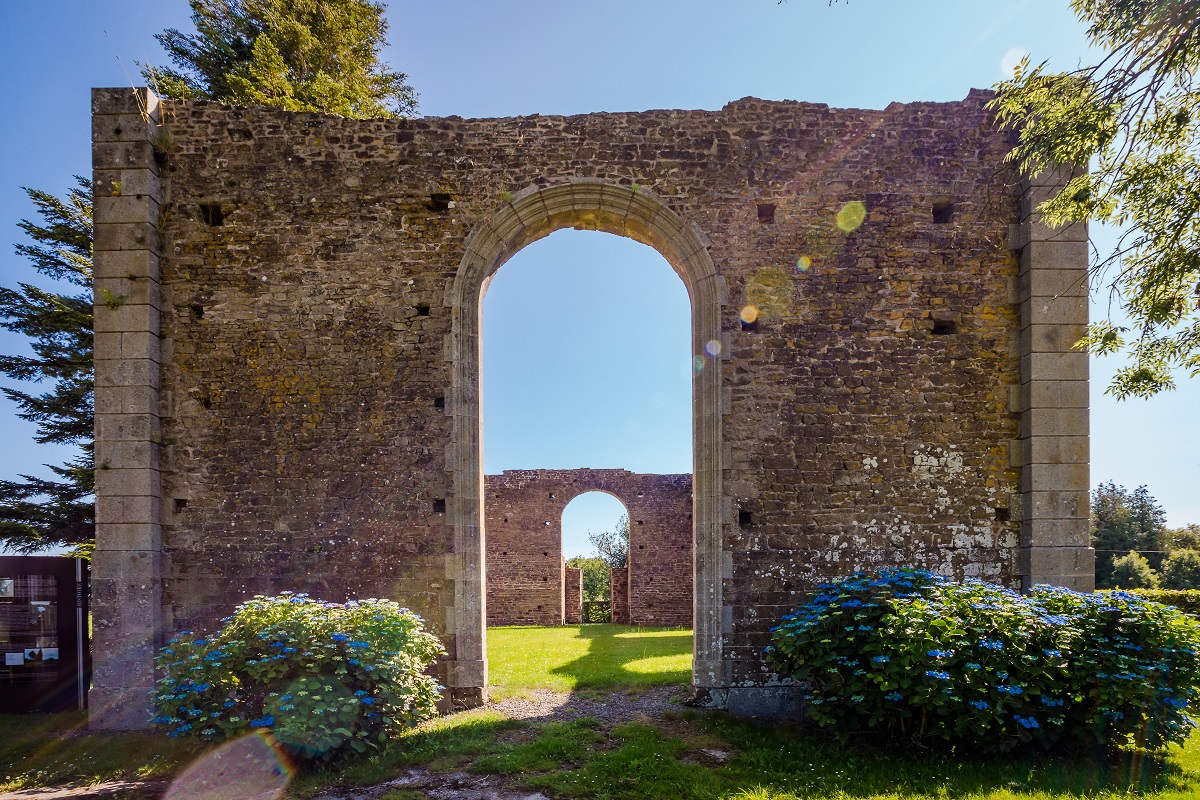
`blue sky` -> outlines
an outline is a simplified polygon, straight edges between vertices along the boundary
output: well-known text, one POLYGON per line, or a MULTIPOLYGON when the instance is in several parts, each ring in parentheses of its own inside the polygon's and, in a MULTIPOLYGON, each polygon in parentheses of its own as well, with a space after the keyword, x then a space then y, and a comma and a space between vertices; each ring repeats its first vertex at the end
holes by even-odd
MULTIPOLYGON (((1024 50, 1067 69, 1087 57, 1083 32, 1064 0, 854 1, 830 6, 818 0, 610 0, 597 4, 543 0, 428 2, 389 2, 390 46, 384 54, 389 64, 408 73, 426 115, 501 116, 676 108, 716 109, 742 96, 822 102, 841 107, 882 108, 892 101, 955 100, 1001 79, 1003 66, 1024 50)), ((501 269, 485 301, 485 463, 487 469, 592 466, 675 472, 690 469, 687 310, 684 288, 658 254, 635 243, 599 234, 562 232, 525 249, 501 269)), ((29 268, 11 252, 19 219, 33 215, 21 185, 63 193, 75 175, 89 173, 89 89, 138 82, 135 61, 165 62, 152 34, 172 26, 190 30, 185 0, 44 0, 38 3, 0 2, 0 146, 0 284, 29 280, 29 268)), ((1166 509, 1171 525, 1200 521, 1200 457, 1200 381, 1181 380, 1181 390, 1146 401, 1116 402, 1102 393, 1116 362, 1093 361, 1092 483, 1111 479, 1130 487, 1145 484, 1166 509)), ((66 453, 32 443, 33 428, 15 417, 13 405, 0 398, 0 476, 47 472, 40 464, 61 461, 66 453)), ((581 503, 568 510, 569 538, 606 526, 620 505, 581 503)), ((0 331, 0 352, 21 352, 24 340, 0 331)), ((1093 231, 1101 248, 1112 237, 1093 231)))

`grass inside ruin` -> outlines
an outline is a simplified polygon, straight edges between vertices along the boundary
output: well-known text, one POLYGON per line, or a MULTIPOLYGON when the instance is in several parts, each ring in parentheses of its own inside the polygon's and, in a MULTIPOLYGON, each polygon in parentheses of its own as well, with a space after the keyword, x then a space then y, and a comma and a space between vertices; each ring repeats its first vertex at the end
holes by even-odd
POLYGON ((637 689, 663 685, 686 685, 691 680, 692 634, 691 629, 619 626, 607 624, 545 627, 488 627, 489 680, 494 694, 502 695, 527 689, 549 689, 562 692, 590 689, 603 690, 637 689))

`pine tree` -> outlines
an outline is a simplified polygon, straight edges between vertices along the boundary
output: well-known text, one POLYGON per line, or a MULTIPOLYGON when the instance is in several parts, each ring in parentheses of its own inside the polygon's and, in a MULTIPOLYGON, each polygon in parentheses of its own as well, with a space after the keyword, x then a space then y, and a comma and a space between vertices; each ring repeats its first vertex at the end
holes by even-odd
POLYGON ((387 29, 383 4, 366 0, 189 0, 196 34, 186 34, 172 28, 156 36, 176 68, 143 66, 142 75, 161 96, 182 99, 209 99, 239 105, 263 105, 298 111, 324 111, 357 118, 387 117, 415 113, 416 95, 404 74, 389 69, 378 59, 387 29))
POLYGON ((93 429, 92 300, 92 216, 91 181, 77 176, 77 185, 61 199, 42 191, 25 189, 41 217, 41 224, 23 220, 19 224, 32 243, 17 244, 16 253, 27 258, 37 272, 79 290, 68 294, 45 290, 28 283, 20 283, 18 289, 0 288, 0 326, 27 336, 32 341, 33 356, 0 355, 0 371, 19 382, 51 382, 49 390, 39 395, 4 387, 4 394, 17 404, 20 417, 38 425, 38 443, 78 444, 83 453, 61 466, 48 465, 58 479, 44 479, 22 474, 20 481, 0 481, 0 543, 20 552, 32 552, 60 545, 85 545, 94 539, 92 494, 94 489, 92 441, 93 429))
MULTIPOLYGON (((0 544, 21 552, 34 552, 59 545, 78 546, 85 552, 94 540, 92 244, 92 182, 77 177, 77 186, 61 199, 42 191, 25 188, 43 220, 39 225, 23 219, 19 225, 33 242, 15 247, 39 273, 82 290, 77 294, 58 293, 20 282, 18 289, 0 288, 0 326, 30 337, 34 356, 0 355, 0 371, 19 382, 51 382, 51 390, 39 395, 4 387, 5 394, 17 403, 21 417, 38 425, 37 442, 79 444, 81 456, 51 468, 57 480, 22 475, 20 481, 0 481, 0 544)), ((180 71, 143 67, 143 74, 164 97, 203 98, 244 105, 261 104, 296 110, 325 111, 355 117, 389 116, 415 112, 416 96, 403 74, 388 69, 378 59, 387 27, 383 4, 366 0, 190 0, 196 34, 185 34, 172 28, 156 36, 180 71)))

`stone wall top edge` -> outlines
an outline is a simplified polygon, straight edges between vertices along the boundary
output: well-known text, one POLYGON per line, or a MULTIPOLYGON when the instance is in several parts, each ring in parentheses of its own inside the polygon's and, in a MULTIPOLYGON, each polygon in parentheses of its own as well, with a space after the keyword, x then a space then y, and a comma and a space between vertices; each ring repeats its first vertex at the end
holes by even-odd
MULTIPOLYGON (((244 116, 288 118, 301 123, 343 122, 359 125, 379 123, 394 125, 400 129, 420 125, 431 126, 479 123, 526 122, 568 123, 590 119, 665 117, 721 118, 727 116, 735 116, 740 112, 799 112, 838 117, 869 115, 875 117, 892 116, 905 109, 934 109, 979 111, 993 93, 989 90, 971 89, 964 99, 951 101, 929 101, 893 102, 883 109, 848 107, 832 107, 827 104, 787 99, 779 100, 746 97, 728 102, 719 109, 673 109, 667 108, 614 111, 601 110, 576 114, 522 114, 499 117, 464 117, 456 115, 359 119, 323 112, 292 111, 264 106, 239 106, 208 100, 161 100, 162 104, 176 114, 190 110, 202 113, 226 113, 236 119, 244 116)), ((97 88, 92 91, 100 96, 115 96, 119 92, 132 94, 128 87, 119 89, 97 88)))
POLYGON ((564 469, 522 469, 504 470, 500 473, 485 474, 485 479, 509 479, 513 480, 524 479, 568 479, 574 477, 584 477, 595 476, 602 477, 688 479, 692 477, 692 473, 635 473, 625 469, 613 468, 568 468, 564 469))

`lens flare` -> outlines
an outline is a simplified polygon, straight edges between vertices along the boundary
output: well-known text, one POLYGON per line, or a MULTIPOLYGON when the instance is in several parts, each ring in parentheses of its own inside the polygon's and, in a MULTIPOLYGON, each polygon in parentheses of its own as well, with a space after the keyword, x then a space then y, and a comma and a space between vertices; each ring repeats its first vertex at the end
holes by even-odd
POLYGON ((224 744, 201 757, 176 778, 163 796, 163 800, 273 800, 283 794, 292 776, 292 770, 264 731, 259 731, 224 744))
POLYGON ((693 370, 696 374, 702 371, 705 365, 705 361, 704 357, 700 356, 694 356, 692 363, 693 370))
POLYGON ((705 346, 705 352, 712 357, 718 357, 721 352, 721 343, 716 340, 710 340, 705 346))
POLYGON ((859 201, 853 201, 846 204, 837 215, 836 223, 838 228, 846 233, 851 233, 861 226, 865 220, 867 212, 864 204, 859 201))
POLYGON ((802 273, 807 273, 810 269, 813 263, 811 258, 806 255, 802 255, 797 259, 796 266, 797 270, 802 273))
POLYGON ((741 310, 740 317, 741 321, 746 324, 751 324, 757 321, 759 315, 759 311, 757 307, 753 305, 747 305, 741 310))
POLYGON ((782 318, 790 313, 793 301, 792 297, 795 287, 795 274, 785 266, 759 268, 752 274, 743 291, 742 302, 757 309, 759 321, 782 318))
POLYGON ((1016 71, 1023 59, 1029 55, 1028 51, 1021 47, 1013 47, 1006 52, 1001 59, 1000 65, 1000 69, 1004 79, 1009 80, 1013 79, 1016 71))

